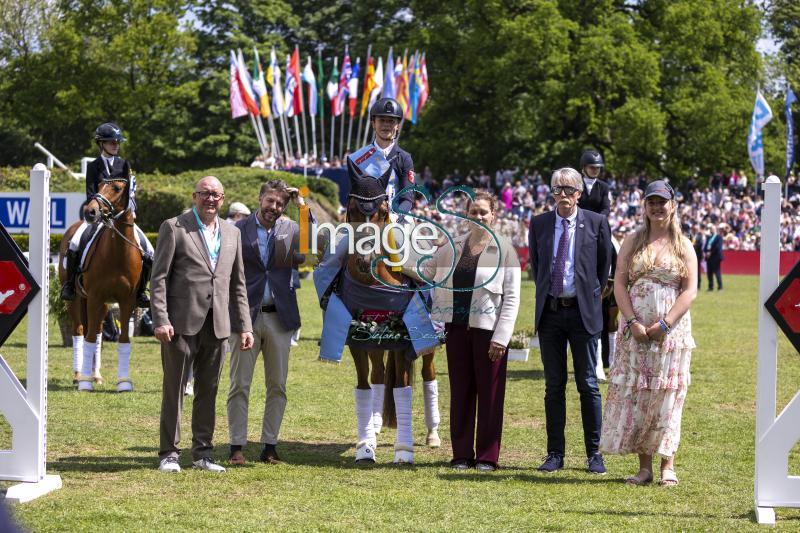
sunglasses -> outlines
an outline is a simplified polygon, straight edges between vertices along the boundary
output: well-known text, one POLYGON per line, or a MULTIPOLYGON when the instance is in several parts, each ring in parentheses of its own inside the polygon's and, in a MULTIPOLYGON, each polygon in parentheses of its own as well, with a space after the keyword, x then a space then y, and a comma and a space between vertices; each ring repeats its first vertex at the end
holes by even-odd
POLYGON ((554 196, 558 196, 562 194, 567 195, 565 196, 570 196, 578 192, 577 188, 569 186, 552 186, 552 192, 554 196))

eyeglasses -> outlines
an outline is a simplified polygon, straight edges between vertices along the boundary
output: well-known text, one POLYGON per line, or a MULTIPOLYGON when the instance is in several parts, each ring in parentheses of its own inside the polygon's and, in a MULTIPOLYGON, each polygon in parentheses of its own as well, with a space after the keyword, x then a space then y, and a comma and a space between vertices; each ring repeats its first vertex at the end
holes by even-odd
POLYGON ((562 194, 567 195, 565 196, 570 196, 578 192, 577 188, 569 186, 552 186, 552 192, 554 196, 558 196, 562 194))
POLYGON ((203 200, 211 199, 217 201, 223 199, 225 195, 223 193, 204 191, 195 191, 194 195, 195 194, 199 195, 203 200))

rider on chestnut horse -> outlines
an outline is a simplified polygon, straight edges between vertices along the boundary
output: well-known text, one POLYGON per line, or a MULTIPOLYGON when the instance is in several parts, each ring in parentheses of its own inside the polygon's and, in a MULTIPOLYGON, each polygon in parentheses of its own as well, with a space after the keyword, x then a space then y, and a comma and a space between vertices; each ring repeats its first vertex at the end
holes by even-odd
MULTIPOLYGON (((97 195, 98 186, 103 180, 122 179, 129 181, 131 207, 134 208, 135 178, 131 175, 130 164, 118 155, 120 145, 125 139, 120 128, 115 123, 104 123, 97 127, 95 133, 95 139, 101 155, 87 166, 86 179, 86 188, 87 202, 97 195)), ((61 291, 61 299, 69 301, 75 298, 75 283, 84 247, 96 230, 97 225, 90 225, 84 220, 71 239, 66 256, 66 278, 61 291)), ((138 226, 134 226, 142 251, 142 271, 137 296, 137 307, 148 308, 150 303, 145 291, 150 275, 154 250, 152 245, 138 226)))

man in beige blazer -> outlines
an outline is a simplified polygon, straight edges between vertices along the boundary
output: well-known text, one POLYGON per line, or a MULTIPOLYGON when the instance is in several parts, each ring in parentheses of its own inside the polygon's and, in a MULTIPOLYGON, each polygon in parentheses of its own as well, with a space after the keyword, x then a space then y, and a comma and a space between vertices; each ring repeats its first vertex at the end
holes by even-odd
POLYGON ((187 365, 192 365, 195 380, 192 419, 192 459, 195 468, 215 472, 225 472, 224 468, 216 464, 212 458, 212 441, 215 423, 215 406, 225 342, 233 329, 240 332, 240 349, 247 350, 253 345, 253 339, 243 267, 241 237, 237 228, 221 220, 218 215, 224 200, 224 189, 217 178, 208 175, 198 182, 193 193, 193 208, 180 216, 164 221, 160 227, 151 280, 152 314, 155 335, 162 344, 163 385, 160 424, 159 470, 163 472, 179 472, 180 418, 187 365))

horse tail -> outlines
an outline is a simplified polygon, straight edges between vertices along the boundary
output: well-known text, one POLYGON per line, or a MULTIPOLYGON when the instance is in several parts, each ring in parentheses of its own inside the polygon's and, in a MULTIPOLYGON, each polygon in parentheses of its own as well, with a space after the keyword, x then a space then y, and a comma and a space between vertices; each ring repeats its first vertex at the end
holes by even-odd
POLYGON ((389 352, 389 356, 387 362, 384 375, 384 381, 385 387, 383 413, 383 422, 384 426, 392 428, 397 428, 396 408, 394 400, 393 387, 394 389, 396 378, 396 366, 392 352, 389 352))

